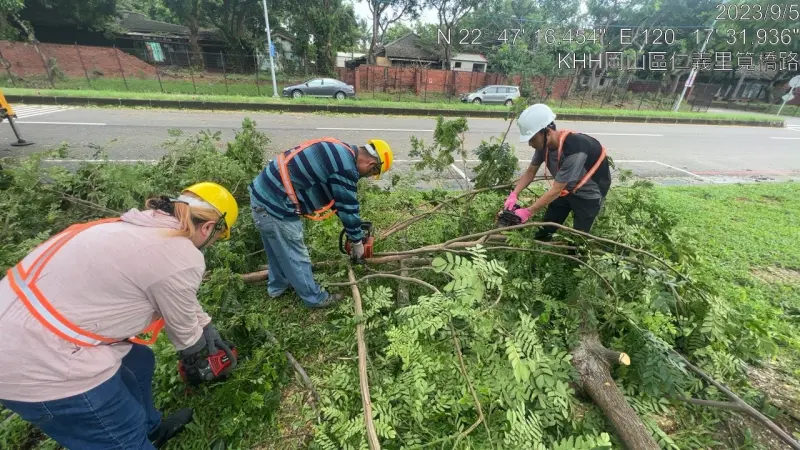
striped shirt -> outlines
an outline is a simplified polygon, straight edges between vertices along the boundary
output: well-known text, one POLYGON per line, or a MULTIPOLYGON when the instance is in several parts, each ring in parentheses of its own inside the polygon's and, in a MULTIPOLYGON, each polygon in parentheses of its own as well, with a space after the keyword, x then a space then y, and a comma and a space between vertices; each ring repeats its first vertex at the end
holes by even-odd
MULTIPOLYGON (((360 178, 356 164, 357 146, 320 141, 303 150, 288 162, 288 171, 303 214, 311 214, 334 201, 334 206, 350 240, 357 241, 363 239, 357 194, 357 183, 360 178)), ((277 218, 296 217, 295 206, 287 195, 281 180, 279 168, 276 160, 272 160, 252 182, 249 188, 256 202, 269 214, 277 218)), ((288 156, 292 149, 283 153, 288 156)))

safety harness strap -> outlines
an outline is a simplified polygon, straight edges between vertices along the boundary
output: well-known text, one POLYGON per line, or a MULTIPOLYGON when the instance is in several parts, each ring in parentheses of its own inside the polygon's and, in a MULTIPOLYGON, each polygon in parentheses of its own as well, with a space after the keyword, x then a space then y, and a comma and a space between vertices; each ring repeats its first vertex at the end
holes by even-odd
MULTIPOLYGON (((121 218, 110 218, 72 226, 42 244, 43 250, 26 271, 22 261, 7 271, 10 286, 31 314, 36 319, 51 332, 68 341, 79 346, 94 346, 119 342, 119 340, 99 335, 82 329, 67 319, 56 310, 37 286, 37 281, 46 265, 61 248, 79 233, 93 226, 105 223, 118 222, 121 218)), ((135 337, 129 338, 131 342, 149 345, 154 343, 164 325, 163 317, 151 323, 142 333, 153 333, 150 339, 146 341, 135 337)))
MULTIPOLYGON (((601 164, 606 158, 606 148, 601 145, 601 153, 593 165, 575 186, 571 191, 564 189, 560 192, 560 196, 563 197, 575 192, 588 182, 599 168, 601 164)), ((560 163, 563 152, 563 147, 566 137, 574 132, 567 130, 561 130, 559 139, 559 143, 557 153, 557 167, 560 168, 560 163)), ((545 178, 547 175, 547 165, 549 154, 549 149, 545 144, 545 178)))
POLYGON ((276 161, 279 171, 282 183, 289 199, 295 206, 295 213, 311 220, 319 221, 327 219, 337 212, 332 208, 335 203, 332 199, 328 204, 310 214, 302 214, 299 201, 292 183, 289 171, 288 164, 297 154, 315 144, 321 142, 327 142, 341 144, 348 148, 352 156, 356 155, 348 146, 338 139, 328 137, 324 138, 309 140, 301 143, 286 154, 286 152, 279 154, 276 161))

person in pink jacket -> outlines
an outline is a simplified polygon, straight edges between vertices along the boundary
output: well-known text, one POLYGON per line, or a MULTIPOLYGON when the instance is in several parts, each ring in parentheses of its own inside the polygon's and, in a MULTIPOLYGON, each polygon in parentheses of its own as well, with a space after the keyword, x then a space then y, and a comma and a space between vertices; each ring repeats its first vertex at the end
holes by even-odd
POLYGON ((149 199, 144 210, 132 209, 116 218, 74 225, 36 248, 0 279, 0 403, 68 449, 90 450, 99 449, 137 450, 159 448, 192 420, 192 409, 184 408, 164 418, 154 406, 151 387, 155 363, 154 353, 146 344, 152 344, 162 327, 178 351, 189 380, 210 380, 207 356, 210 348, 227 348, 196 297, 206 267, 202 250, 220 239, 227 239, 238 216, 238 203, 226 188, 206 181, 186 188, 178 198, 161 197, 149 199), (143 333, 153 334, 149 341, 134 337, 143 333))

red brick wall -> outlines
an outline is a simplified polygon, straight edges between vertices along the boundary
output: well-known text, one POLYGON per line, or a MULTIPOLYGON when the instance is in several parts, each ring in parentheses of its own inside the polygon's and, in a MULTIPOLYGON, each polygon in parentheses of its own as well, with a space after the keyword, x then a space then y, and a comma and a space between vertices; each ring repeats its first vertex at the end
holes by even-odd
MULTIPOLYGON (((155 76, 156 72, 155 68, 136 57, 117 49, 105 47, 80 46, 68 45, 39 43, 38 47, 47 62, 51 58, 55 58, 58 68, 69 77, 85 77, 81 62, 81 58, 90 76, 95 69, 101 71, 106 77, 121 77, 120 68, 121 63, 126 76, 136 76, 142 74, 155 76), (115 52, 119 58, 118 62, 115 52)), ((10 69, 12 74, 21 77, 36 75, 46 76, 47 72, 41 58, 34 45, 27 43, 0 41, 0 50, 3 56, 11 65, 10 69)))
MULTIPOLYGON (((410 67, 384 67, 361 65, 355 70, 337 69, 340 79, 355 85, 357 91, 366 92, 373 91, 378 92, 403 90, 419 94, 430 93, 458 95, 469 92, 486 85, 499 84, 520 85, 521 75, 508 76, 496 73, 485 73, 441 70, 437 69, 426 69, 410 67), (359 83, 355 83, 355 74, 357 70, 359 83)), ((537 76, 530 78, 531 86, 535 94, 540 97, 545 97, 548 84, 552 83, 550 97, 561 98, 567 91, 572 80, 568 78, 558 78, 554 80, 545 77, 537 76)))

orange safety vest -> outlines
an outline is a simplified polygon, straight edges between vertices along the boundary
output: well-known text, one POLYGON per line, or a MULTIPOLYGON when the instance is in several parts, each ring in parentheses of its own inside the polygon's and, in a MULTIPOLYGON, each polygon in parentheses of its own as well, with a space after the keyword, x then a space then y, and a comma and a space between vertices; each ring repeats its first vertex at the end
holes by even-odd
MULTIPOLYGON (((601 153, 596 162, 574 187, 571 192, 564 188, 560 194, 560 198, 575 192, 583 186, 594 174, 598 169, 600 165, 606 157, 606 149, 601 143, 601 153)), ((562 154, 563 147, 566 137, 574 132, 567 130, 561 130, 561 131, 557 153, 557 166, 560 167, 560 161, 562 154)), ((547 166, 549 154, 549 148, 545 144, 544 172, 546 178, 547 176, 547 166)))
MULTIPOLYGON (((121 218, 109 218, 86 223, 73 225, 44 243, 41 247, 46 247, 44 251, 37 257, 28 269, 24 269, 22 261, 6 272, 12 289, 34 317, 49 330, 58 336, 70 342, 79 346, 89 347, 126 341, 98 335, 82 329, 67 319, 56 310, 37 286, 37 281, 43 270, 54 255, 70 240, 82 231, 99 224, 118 222, 121 218)), ((154 321, 139 334, 153 333, 151 338, 147 341, 134 337, 126 340, 138 344, 150 345, 154 343, 164 325, 164 318, 154 321)))
POLYGON ((289 174, 288 163, 298 154, 314 144, 321 142, 326 142, 344 145, 353 156, 356 154, 343 142, 337 139, 329 137, 324 138, 316 139, 303 142, 296 147, 289 151, 279 154, 276 162, 278 166, 282 183, 289 198, 295 206, 296 213, 311 220, 319 221, 324 220, 337 212, 332 208, 335 202, 333 199, 328 204, 313 212, 313 215, 301 214, 300 204, 298 199, 289 174), (328 210, 327 214, 320 214, 328 210))

